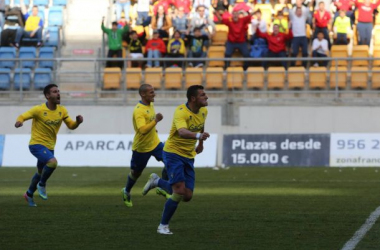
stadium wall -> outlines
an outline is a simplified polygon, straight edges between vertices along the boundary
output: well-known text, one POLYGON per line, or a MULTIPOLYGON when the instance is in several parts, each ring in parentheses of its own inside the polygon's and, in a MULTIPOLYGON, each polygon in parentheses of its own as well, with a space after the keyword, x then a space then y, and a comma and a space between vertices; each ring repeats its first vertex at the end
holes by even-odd
MULTIPOLYGON (((309 134, 332 133, 378 133, 380 129, 380 107, 326 106, 307 106, 303 107, 285 106, 240 106, 236 115, 229 117, 223 117, 224 111, 222 107, 216 106, 210 106, 208 119, 206 125, 206 131, 211 133, 218 134, 217 164, 222 165, 223 139, 223 135, 230 134, 298 134, 302 133, 309 134), (237 126, 229 126, 223 125, 223 120, 227 119, 238 119, 237 126)), ((70 131, 63 125, 60 132, 62 134, 133 134, 133 129, 131 121, 131 116, 134 108, 130 106, 68 106, 69 113, 73 118, 78 114, 83 115, 85 122, 81 127, 74 131, 70 131)), ((0 119, 0 134, 30 134, 31 122, 26 122, 22 128, 14 129, 14 123, 18 115, 24 112, 30 108, 29 106, 2 106, 0 109, 0 116, 6 119, 0 119)), ((164 116, 164 120, 158 124, 157 128, 159 132, 164 134, 169 133, 175 106, 156 106, 156 112, 161 112, 164 116)))

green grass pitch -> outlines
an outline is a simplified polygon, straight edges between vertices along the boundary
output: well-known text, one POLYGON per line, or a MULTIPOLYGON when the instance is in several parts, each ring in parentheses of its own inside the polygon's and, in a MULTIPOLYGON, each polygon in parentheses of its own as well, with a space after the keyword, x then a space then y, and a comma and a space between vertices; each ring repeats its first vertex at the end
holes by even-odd
MULTIPOLYGON (((129 168, 59 168, 49 181, 47 187, 49 200, 43 201, 36 195, 37 208, 29 208, 22 196, 28 186, 35 169, 31 168, 0 168, 0 250, 17 249, 181 249, 281 249, 330 250, 341 249, 366 220, 370 213, 380 206, 380 170, 375 168, 232 168, 228 170, 196 169, 196 186, 193 200, 188 203, 181 203, 169 226, 175 235, 165 236, 156 233, 165 200, 152 192, 145 197, 141 196, 141 190, 151 172, 160 173, 161 169, 151 167, 145 171, 132 191, 134 207, 129 209, 123 205, 120 190, 124 185, 129 168)), ((358 245, 356 249, 380 249, 380 222, 377 222, 358 245)))

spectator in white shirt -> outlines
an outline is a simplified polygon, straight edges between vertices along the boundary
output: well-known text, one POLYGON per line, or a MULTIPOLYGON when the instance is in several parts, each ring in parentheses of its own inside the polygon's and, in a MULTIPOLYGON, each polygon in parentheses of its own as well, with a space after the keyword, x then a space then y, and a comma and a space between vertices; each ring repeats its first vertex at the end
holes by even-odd
POLYGON ((258 38, 257 33, 256 35, 256 30, 259 29, 261 33, 266 33, 267 31, 267 24, 265 20, 263 19, 262 18, 262 14, 260 9, 255 12, 253 17, 254 17, 251 22, 252 33, 252 37, 251 41, 253 45, 254 40, 258 38))
MULTIPOLYGON (((324 35, 322 31, 321 31, 317 33, 317 38, 314 39, 312 45, 312 56, 316 58, 326 58, 328 55, 329 50, 328 47, 328 42, 325 38, 324 40, 324 35)), ((327 65, 327 61, 321 61, 320 63, 316 62, 315 61, 314 66, 317 67, 320 65, 326 67, 327 65)))
POLYGON ((151 1, 152 0, 138 0, 137 3, 137 12, 138 16, 136 22, 137 25, 141 25, 145 26, 149 25, 151 21, 149 16, 149 12, 151 1), (148 25, 143 25, 146 24, 148 25))
MULTIPOLYGON (((302 57, 308 57, 308 44, 306 34, 306 22, 309 15, 309 9, 303 6, 301 7, 297 7, 291 10, 290 13, 290 18, 291 22, 290 25, 292 28, 293 34, 293 38, 291 46, 292 52, 292 57, 297 57, 300 46, 302 50, 302 57)), ((303 66, 306 67, 307 63, 306 61, 303 61, 303 66)), ((296 62, 292 62, 292 66, 294 66, 296 62)))

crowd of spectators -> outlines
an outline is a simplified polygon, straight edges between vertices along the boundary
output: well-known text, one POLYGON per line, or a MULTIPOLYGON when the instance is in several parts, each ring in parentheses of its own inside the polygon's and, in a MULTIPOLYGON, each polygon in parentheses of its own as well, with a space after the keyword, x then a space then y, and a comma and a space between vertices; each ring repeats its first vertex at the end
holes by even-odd
MULTIPOLYGON (((348 36, 356 24, 359 44, 370 45, 375 17, 380 0, 288 0, 278 0, 278 2, 237 0, 135 0, 136 15, 130 15, 132 5, 130 0, 116 0, 115 5, 117 20, 113 24, 111 29, 102 28, 109 37, 109 57, 121 57, 121 45, 124 39, 128 45, 128 57, 133 58, 146 57, 150 59, 145 67, 179 67, 183 66, 182 62, 173 60, 164 64, 155 59, 164 57, 173 58, 199 58, 199 60, 190 62, 186 66, 202 67, 204 63, 201 58, 207 57, 207 47, 212 45, 212 39, 216 32, 216 25, 223 24, 228 27, 228 34, 225 43, 225 58, 232 57, 235 51, 239 51, 242 57, 280 57, 296 57, 300 54, 304 57, 328 57, 332 44, 347 45, 352 36, 348 36), (268 23, 268 16, 264 17, 265 5, 271 5, 275 7, 268 23), (131 27, 144 26, 143 31, 139 33, 131 27), (259 44, 263 50, 259 53, 252 53, 256 49, 259 44), (355 10, 358 14, 355 21, 355 10), (312 29, 312 35, 308 34, 312 29)), ((318 66, 326 66, 326 61, 313 60, 311 65, 318 66)), ((282 66, 287 67, 287 63, 282 61, 282 66)), ((244 68, 248 67, 248 62, 244 62, 244 68)), ((307 62, 303 61, 305 68, 307 62)), ((263 62, 264 67, 269 66, 263 62)), ((226 67, 230 66, 226 61, 226 67)))

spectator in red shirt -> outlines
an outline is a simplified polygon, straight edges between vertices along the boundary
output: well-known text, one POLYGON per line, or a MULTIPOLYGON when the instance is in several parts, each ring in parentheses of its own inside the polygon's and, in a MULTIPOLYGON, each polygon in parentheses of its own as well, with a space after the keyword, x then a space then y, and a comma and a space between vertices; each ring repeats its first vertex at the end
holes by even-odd
POLYGON ((380 0, 378 0, 375 4, 371 3, 371 0, 364 0, 364 2, 360 2, 356 0, 355 5, 358 10, 358 20, 357 29, 359 33, 359 44, 362 45, 370 45, 373 26, 373 13, 380 3, 380 0))
MULTIPOLYGON (((270 35, 266 33, 262 33, 258 28, 256 32, 258 36, 259 37, 267 40, 268 46, 268 52, 266 57, 273 58, 285 58, 287 57, 286 52, 286 42, 292 39, 293 35, 291 30, 290 29, 288 34, 287 34, 279 32, 279 25, 275 24, 273 27, 273 33, 270 35)), ((285 61, 281 61, 281 62, 285 69, 287 68, 287 62, 285 61)), ((264 61, 263 65, 266 69, 268 64, 264 61)))
POLYGON ((331 14, 327 11, 325 9, 325 4, 322 0, 318 5, 319 9, 314 13, 313 25, 315 30, 314 31, 313 39, 317 38, 318 33, 321 32, 324 34, 324 39, 328 40, 328 45, 330 49, 331 47, 331 43, 330 43, 328 26, 331 22, 331 14))
POLYGON ((174 7, 178 10, 181 6, 184 10, 184 12, 187 16, 189 14, 191 10, 192 2, 189 0, 174 0, 173 2, 172 0, 172 5, 174 5, 174 7))
MULTIPOLYGON (((235 50, 238 50, 245 58, 249 58, 249 52, 246 34, 247 36, 248 27, 251 22, 252 14, 251 10, 248 15, 244 17, 239 17, 239 12, 233 10, 232 16, 228 15, 228 12, 225 12, 221 18, 220 14, 218 12, 214 12, 220 21, 222 19, 222 23, 229 27, 228 36, 226 44, 225 58, 230 58, 235 50)), ((244 61, 244 66, 245 70, 248 66, 248 63, 244 61)), ((226 62, 226 67, 229 67, 229 62, 226 62)))
MULTIPOLYGON (((147 58, 150 59, 157 58, 161 58, 164 53, 165 55, 166 50, 166 46, 162 39, 160 37, 159 39, 159 34, 158 30, 154 30, 153 33, 153 38, 147 42, 146 46, 147 54, 147 58)), ((157 60, 154 61, 154 66, 156 67, 160 67, 160 62, 157 60)), ((147 67, 152 67, 152 61, 148 61, 147 63, 147 67)))

